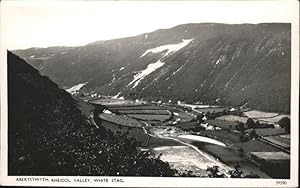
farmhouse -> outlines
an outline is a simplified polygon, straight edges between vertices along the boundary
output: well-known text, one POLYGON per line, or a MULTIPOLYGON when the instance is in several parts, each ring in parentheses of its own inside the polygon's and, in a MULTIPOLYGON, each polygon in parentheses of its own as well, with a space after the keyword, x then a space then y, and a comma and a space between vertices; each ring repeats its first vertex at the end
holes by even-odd
POLYGON ((236 122, 223 120, 215 119, 213 120, 206 120, 206 123, 211 126, 220 128, 224 130, 230 130, 235 129, 235 127, 238 123, 236 122))

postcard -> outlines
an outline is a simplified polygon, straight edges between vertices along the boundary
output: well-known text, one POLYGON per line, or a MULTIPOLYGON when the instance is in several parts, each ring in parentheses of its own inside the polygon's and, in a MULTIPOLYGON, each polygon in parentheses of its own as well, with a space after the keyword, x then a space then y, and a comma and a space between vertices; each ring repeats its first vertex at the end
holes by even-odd
POLYGON ((299 1, 1 1, 1 23, 1 174, 0 185, 10 186, 131 187, 298 187, 299 99, 299 1))

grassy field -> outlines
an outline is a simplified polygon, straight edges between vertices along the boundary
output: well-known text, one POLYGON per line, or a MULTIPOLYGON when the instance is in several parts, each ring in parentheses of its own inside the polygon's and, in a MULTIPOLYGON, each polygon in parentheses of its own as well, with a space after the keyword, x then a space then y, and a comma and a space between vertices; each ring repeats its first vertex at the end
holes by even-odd
POLYGON ((239 123, 230 121, 216 119, 214 120, 208 120, 204 121, 206 122, 210 125, 219 127, 223 129, 231 129, 231 130, 235 129, 235 126, 239 123))
POLYGON ((163 125, 163 122, 162 122, 158 120, 153 120, 151 121, 147 121, 147 123, 153 126, 159 126, 163 125))
POLYGON ((255 174, 256 174, 262 178, 269 178, 269 176, 260 170, 259 167, 254 164, 246 159, 245 159, 231 149, 227 147, 224 147, 216 145, 206 144, 194 143, 195 147, 196 146, 201 150, 213 156, 232 168, 234 168, 236 164, 240 164, 242 171, 246 174, 250 174, 251 172, 255 174))
POLYGON ((105 105, 119 105, 134 104, 134 101, 129 100, 115 99, 93 99, 88 101, 91 103, 105 105))
POLYGON ((284 115, 282 114, 274 117, 268 118, 258 118, 259 121, 261 121, 273 123, 278 123, 280 119, 282 119, 284 117, 289 117, 290 119, 290 116, 288 115, 284 115))
POLYGON ((240 139, 239 134, 232 132, 223 131, 219 130, 205 130, 200 132, 200 135, 205 136, 216 139, 229 144, 232 144, 240 142, 240 139))
POLYGON ((169 110, 164 110, 156 109, 158 110, 154 109, 156 110, 150 109, 137 109, 131 110, 132 109, 128 110, 118 110, 119 113, 128 114, 147 114, 162 115, 171 115, 171 112, 167 111, 169 110))
POLYGON ((195 108, 194 110, 198 112, 205 113, 209 112, 210 113, 217 113, 222 112, 227 109, 224 107, 210 107, 208 108, 195 108))
POLYGON ((285 135, 281 135, 279 136, 286 139, 290 139, 290 134, 283 134, 285 135))
MULTIPOLYGON (((286 132, 284 128, 277 128, 279 129, 271 128, 261 128, 257 129, 254 129, 257 135, 262 136, 268 136, 277 135, 286 134, 286 132)), ((250 133, 253 129, 249 129, 245 131, 248 132, 246 133, 250 133)))
POLYGON ((280 151, 279 149, 275 147, 261 141, 257 140, 251 140, 247 142, 235 143, 231 146, 237 148, 241 148, 246 152, 273 152, 280 151))
POLYGON ((120 115, 110 114, 101 113, 100 115, 99 113, 99 117, 104 120, 107 121, 112 122, 116 124, 119 124, 123 126, 136 127, 142 127, 142 124, 136 120, 128 117, 124 115, 120 115))
POLYGON ((226 115, 222 116, 215 118, 219 120, 224 120, 233 122, 237 122, 246 123, 248 119, 247 117, 243 117, 234 115, 226 115))
POLYGON ((249 111, 243 112, 244 115, 250 118, 267 118, 274 117, 280 115, 277 113, 266 112, 255 110, 251 110, 249 111))
POLYGON ((152 105, 106 105, 109 109, 116 110, 166 110, 166 108, 156 106, 152 105))
POLYGON ((191 122, 188 122, 178 123, 174 125, 174 126, 184 130, 187 130, 197 127, 197 122, 195 121, 191 122))
POLYGON ((190 108, 194 108, 192 109, 197 108, 217 108, 221 106, 212 105, 200 104, 183 104, 185 103, 181 104, 181 106, 189 107, 190 108))
POLYGON ((164 121, 168 120, 171 116, 172 115, 162 115, 146 114, 127 114, 127 116, 138 120, 151 121, 155 121, 155 120, 163 122, 164 121))
POLYGON ((276 135, 278 136, 270 136, 264 137, 264 139, 269 141, 273 143, 283 147, 286 148, 290 148, 290 139, 288 138, 283 137, 280 135, 276 135))
POLYGON ((258 158, 266 160, 288 160, 290 159, 290 155, 286 153, 279 151, 281 152, 252 152, 251 154, 257 157, 258 158))
POLYGON ((195 119, 194 118, 192 115, 191 115, 184 112, 177 111, 173 111, 174 117, 174 119, 179 119, 178 123, 179 122, 190 122, 195 119))

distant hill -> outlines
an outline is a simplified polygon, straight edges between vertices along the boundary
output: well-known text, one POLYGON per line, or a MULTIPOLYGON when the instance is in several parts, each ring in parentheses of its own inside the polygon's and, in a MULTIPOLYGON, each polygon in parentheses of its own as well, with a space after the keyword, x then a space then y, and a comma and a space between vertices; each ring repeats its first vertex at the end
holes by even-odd
POLYGON ((54 48, 56 52, 51 48, 22 51, 14 51, 44 74, 48 76, 63 88, 69 88, 75 85, 86 83, 79 91, 83 92, 96 92, 106 95, 150 100, 175 101, 184 101, 190 103, 200 102, 204 103, 230 105, 244 105, 265 111, 290 112, 290 101, 291 51, 291 25, 286 23, 238 24, 234 25, 213 23, 202 23, 200 24, 186 24, 177 26, 170 29, 162 29, 132 37, 96 42, 83 46, 71 48, 54 48))
POLYGON ((103 175, 142 176, 174 176, 174 171, 170 169, 168 164, 158 159, 149 159, 147 154, 137 150, 137 142, 133 139, 125 137, 126 135, 114 134, 103 129, 97 129, 88 123, 78 107, 84 105, 73 99, 71 95, 64 90, 60 88, 46 76, 41 76, 38 71, 14 54, 8 51, 8 175, 57 175, 61 176, 92 175, 105 176, 103 175))

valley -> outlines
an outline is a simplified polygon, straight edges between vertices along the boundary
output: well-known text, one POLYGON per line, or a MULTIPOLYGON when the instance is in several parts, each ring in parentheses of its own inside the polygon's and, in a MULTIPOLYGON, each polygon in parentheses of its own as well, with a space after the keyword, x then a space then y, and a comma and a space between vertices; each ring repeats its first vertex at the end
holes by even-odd
MULTIPOLYGON (((45 175, 49 168, 52 174, 95 175, 160 176, 243 178, 275 178, 286 179, 290 178, 291 125, 290 121, 291 75, 291 24, 284 23, 236 24, 206 23, 190 23, 129 37, 95 42, 81 46, 65 47, 31 48, 23 50, 14 50, 9 56, 11 97, 12 113, 25 114, 17 121, 10 117, 11 124, 10 151, 12 157, 11 174, 23 174, 22 170, 18 169, 18 164, 24 165, 28 173, 34 173, 29 164, 34 163, 34 159, 39 157, 39 151, 53 163, 45 165, 45 175), (63 145, 69 150, 56 148, 63 145), (64 164, 69 171, 64 171, 64 164)), ((39 164, 35 163, 35 168, 39 168, 39 164)))
POLYGON ((104 110, 98 115, 103 120, 100 125, 114 132, 118 131, 127 132, 128 136, 133 137, 140 143, 140 149, 144 151, 149 151, 152 156, 159 157, 181 173, 189 174, 193 176, 208 177, 207 167, 218 166, 220 171, 226 177, 230 177, 229 171, 235 169, 236 165, 239 165, 244 174, 254 174, 262 178, 272 178, 274 175, 267 170, 263 169, 264 163, 273 163, 280 164, 281 169, 287 168, 286 163, 290 160, 288 139, 283 139, 290 134, 279 127, 267 128, 263 126, 254 128, 258 135, 253 136, 249 127, 246 127, 248 118, 259 118, 254 120, 258 121, 260 117, 272 117, 276 116, 290 117, 284 114, 261 112, 250 109, 242 113, 240 107, 226 107, 207 105, 199 105, 181 104, 177 105, 166 103, 162 103, 158 104, 145 101, 136 101, 120 99, 105 97, 107 98, 90 99, 88 102, 95 105, 105 105, 104 110), (260 153, 264 153, 268 156, 263 163, 255 156, 260 153), (274 161, 270 157, 276 153, 283 155, 274 161), (238 117, 241 119, 233 118, 234 119, 221 120, 225 116, 233 116, 238 117), (242 131, 237 128, 238 123, 245 125, 245 130, 242 131), (270 131, 271 128, 273 133, 265 134, 262 133, 270 131), (228 113, 236 115, 223 115, 228 113), (140 123, 133 123, 135 121, 140 123))
POLYGON ((207 104, 229 106, 244 106, 258 110, 282 113, 290 113, 290 91, 291 39, 290 24, 284 23, 238 24, 203 23, 193 23, 180 25, 167 29, 161 29, 131 37, 95 42, 82 46, 68 47, 33 48, 22 50, 17 50, 13 52, 22 58, 56 83, 62 88, 82 94, 89 94, 96 93, 107 96, 124 97, 131 100, 140 99, 150 101, 175 102, 179 101, 193 104, 201 102, 207 104))

